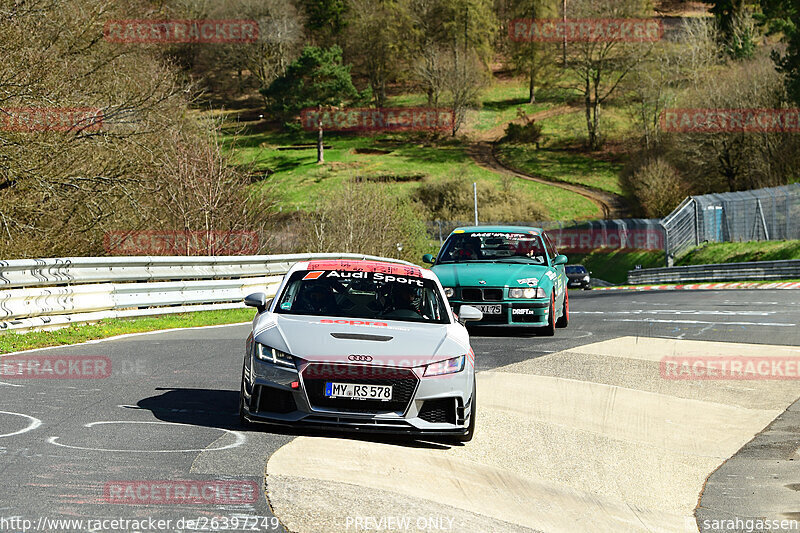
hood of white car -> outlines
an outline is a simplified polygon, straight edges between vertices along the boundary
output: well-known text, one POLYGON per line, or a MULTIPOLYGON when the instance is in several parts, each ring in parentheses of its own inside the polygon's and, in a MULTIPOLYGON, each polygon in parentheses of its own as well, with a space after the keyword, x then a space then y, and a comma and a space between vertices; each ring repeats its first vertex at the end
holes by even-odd
POLYGON ((429 324, 399 321, 386 321, 348 318, 262 313, 254 322, 254 338, 257 342, 309 361, 350 362, 353 355, 372 357, 371 364, 391 366, 414 367, 466 354, 469 350, 469 342, 466 330, 460 324, 429 324))

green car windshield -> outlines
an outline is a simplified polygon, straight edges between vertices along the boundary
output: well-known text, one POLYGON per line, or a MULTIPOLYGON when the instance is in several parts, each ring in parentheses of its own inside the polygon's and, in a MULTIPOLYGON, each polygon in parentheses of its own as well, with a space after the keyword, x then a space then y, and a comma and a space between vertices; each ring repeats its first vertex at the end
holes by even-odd
POLYGON ((472 233, 455 233, 449 237, 438 257, 437 263, 501 262, 518 262, 531 263, 543 265, 547 264, 547 256, 544 244, 539 234, 525 233, 476 232, 472 233))

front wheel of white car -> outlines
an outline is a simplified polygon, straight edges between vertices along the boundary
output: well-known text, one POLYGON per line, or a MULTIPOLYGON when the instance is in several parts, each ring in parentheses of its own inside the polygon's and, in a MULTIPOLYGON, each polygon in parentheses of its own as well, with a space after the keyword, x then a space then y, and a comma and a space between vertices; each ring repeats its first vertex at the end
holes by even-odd
POLYGON ((245 417, 244 395, 244 389, 245 385, 244 376, 244 369, 243 369, 241 382, 239 404, 239 417, 240 425, 244 428, 250 429, 256 426, 245 417))
POLYGON ((457 442, 468 442, 472 440, 474 434, 476 419, 476 406, 477 408, 476 399, 476 387, 474 379, 473 381, 473 388, 471 402, 470 419, 467 430, 465 434, 456 436, 453 440, 457 442))

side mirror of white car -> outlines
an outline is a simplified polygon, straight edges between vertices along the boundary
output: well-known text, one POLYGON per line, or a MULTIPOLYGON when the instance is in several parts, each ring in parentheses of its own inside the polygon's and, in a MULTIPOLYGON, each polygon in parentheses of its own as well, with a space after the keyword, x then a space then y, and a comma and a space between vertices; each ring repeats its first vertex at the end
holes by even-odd
POLYGON ((480 321, 483 317, 483 313, 475 307, 467 305, 462 305, 459 310, 458 317, 459 315, 459 321, 463 324, 472 321, 480 321))
POLYGON ((265 311, 268 305, 267 298, 266 294, 262 292, 248 294, 244 299, 244 305, 257 308, 258 312, 261 313, 265 311))

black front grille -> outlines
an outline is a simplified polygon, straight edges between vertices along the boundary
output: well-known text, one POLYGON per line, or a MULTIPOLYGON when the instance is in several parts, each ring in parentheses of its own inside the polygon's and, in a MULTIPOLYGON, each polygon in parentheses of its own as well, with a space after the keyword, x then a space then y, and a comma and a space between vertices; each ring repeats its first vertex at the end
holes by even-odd
POLYGON ((484 301, 503 301, 503 289, 484 289, 483 291, 484 301))
POLYGON ((453 398, 442 398, 444 399, 429 400, 425 401, 418 414, 419 418, 431 423, 445 423, 456 424, 456 404, 453 398))
POLYGON ((297 407, 291 392, 267 386, 259 386, 254 390, 258 403, 257 412, 268 412, 285 414, 296 410, 297 407))
POLYGON ((405 412, 416 391, 418 379, 411 369, 388 367, 357 365, 348 365, 312 363, 303 370, 303 379, 310 405, 314 407, 333 409, 345 412, 363 413, 368 412, 405 412), (388 401, 324 397, 326 382, 378 385, 392 385, 392 399, 388 401))
POLYGON ((483 297, 481 289, 463 288, 461 292, 462 299, 466 301, 483 301, 483 297))
POLYGON ((503 289, 495 288, 488 288, 484 289, 476 288, 463 288, 461 291, 461 296, 462 300, 471 302, 492 301, 497 302, 503 300, 503 289))

